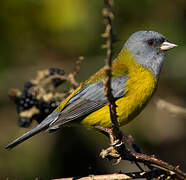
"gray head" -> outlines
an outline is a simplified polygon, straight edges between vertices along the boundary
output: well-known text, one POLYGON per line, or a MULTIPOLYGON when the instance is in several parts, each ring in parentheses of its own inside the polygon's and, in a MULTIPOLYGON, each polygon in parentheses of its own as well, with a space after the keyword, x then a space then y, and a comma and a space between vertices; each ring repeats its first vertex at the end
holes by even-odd
POLYGON ((156 77, 158 78, 160 74, 164 59, 167 50, 177 46, 177 45, 170 43, 164 36, 157 32, 151 31, 138 31, 130 36, 130 37, 127 41, 124 46, 127 50, 131 51, 134 57, 137 61, 140 64, 147 68, 152 72, 153 72, 156 77))

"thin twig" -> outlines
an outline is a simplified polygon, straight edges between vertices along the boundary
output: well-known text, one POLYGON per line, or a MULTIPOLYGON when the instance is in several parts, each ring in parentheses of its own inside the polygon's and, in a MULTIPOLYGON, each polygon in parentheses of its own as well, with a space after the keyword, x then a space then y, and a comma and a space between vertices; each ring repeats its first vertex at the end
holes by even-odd
POLYGON ((164 171, 158 170, 153 170, 151 171, 143 172, 139 172, 123 173, 106 174, 104 175, 92 175, 85 177, 76 177, 66 178, 52 179, 55 180, 130 180, 134 179, 149 178, 157 178, 164 174, 164 171))
POLYGON ((154 156, 155 155, 150 156, 145 154, 128 151, 125 147, 124 143, 123 145, 116 147, 111 146, 105 150, 102 150, 101 154, 102 158, 114 159, 129 160, 127 161, 142 163, 148 166, 155 167, 160 169, 168 173, 169 176, 176 176, 178 180, 179 179, 181 180, 186 179, 186 173, 181 170, 180 170, 179 166, 174 167, 166 162, 159 159, 154 156))
POLYGON ((116 109, 117 105, 116 107, 115 99, 112 93, 111 81, 112 73, 112 55, 114 38, 113 29, 113 25, 112 27, 114 16, 112 10, 113 4, 113 0, 104 0, 105 5, 102 12, 105 22, 105 26, 106 26, 104 35, 103 33, 102 36, 102 37, 107 38, 106 44, 105 46, 107 51, 106 52, 106 59, 105 70, 106 74, 105 83, 105 94, 108 99, 109 103, 110 116, 112 125, 112 129, 115 135, 116 139, 119 139, 119 126, 117 118, 116 109))
POLYGON ((176 174, 174 175, 178 176, 178 178, 182 179, 186 179, 186 173, 179 169, 179 166, 177 166, 175 167, 169 164, 168 163, 156 158, 155 156, 149 156, 145 154, 136 153, 132 152, 131 154, 136 160, 136 161, 144 163, 148 163, 152 166, 159 168, 170 173, 170 175, 176 174))
POLYGON ((184 115, 185 117, 186 113, 186 108, 184 107, 173 104, 162 99, 158 99, 156 103, 156 106, 160 109, 166 110, 171 113, 175 115, 184 115))
POLYGON ((83 56, 79 56, 77 60, 76 61, 76 62, 73 72, 68 75, 68 78, 71 84, 77 87, 78 85, 79 87, 79 84, 75 79, 80 69, 80 64, 84 59, 84 57, 83 56))

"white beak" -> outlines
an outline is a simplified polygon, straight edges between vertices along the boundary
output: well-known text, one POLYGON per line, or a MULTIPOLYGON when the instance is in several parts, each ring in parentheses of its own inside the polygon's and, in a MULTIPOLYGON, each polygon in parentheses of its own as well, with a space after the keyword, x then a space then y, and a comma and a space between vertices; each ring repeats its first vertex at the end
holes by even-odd
POLYGON ((167 41, 166 41, 162 43, 159 48, 161 49, 159 50, 163 50, 162 51, 171 49, 175 47, 177 47, 177 45, 169 42, 167 41))

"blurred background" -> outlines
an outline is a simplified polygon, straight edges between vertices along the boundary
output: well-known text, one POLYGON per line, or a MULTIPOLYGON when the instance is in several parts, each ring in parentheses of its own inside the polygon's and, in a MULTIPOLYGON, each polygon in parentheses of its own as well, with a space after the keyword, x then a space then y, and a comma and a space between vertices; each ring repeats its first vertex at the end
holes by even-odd
MULTIPOLYGON (((74 176, 83 176, 91 174, 99 174, 123 171, 124 172, 137 170, 134 164, 123 162, 116 166, 106 160, 102 160, 99 156, 101 149, 106 148, 109 142, 106 137, 99 133, 87 128, 65 128, 59 132, 52 134, 43 133, 36 136, 11 151, 4 150, 4 146, 27 130, 23 128, 18 127, 17 122, 18 117, 15 106, 12 101, 8 98, 8 92, 10 88, 23 88, 25 82, 35 77, 38 70, 54 67, 59 67, 68 72, 72 71, 76 58, 81 55, 85 56, 78 78, 79 82, 87 79, 90 75, 98 70, 104 63, 105 51, 100 48, 104 41, 100 36, 104 31, 103 19, 101 13, 103 5, 103 1, 99 0, 94 1, 80 0, 76 1, 72 0, 13 0, 1 0, 0 13, 0 108, 0 179, 7 177, 21 179, 32 179, 36 177, 41 177, 45 179, 74 176)), ((186 44, 186 0, 166 0, 162 1, 150 0, 117 0, 115 3, 115 29, 118 35, 119 40, 115 45, 115 55, 119 52, 123 44, 132 33, 139 30, 152 30, 157 31, 163 34, 171 41, 179 45, 179 47, 169 52, 166 58, 159 86, 157 92, 148 106, 137 118, 126 126, 122 128, 127 134, 131 134, 143 151, 149 154, 154 154, 158 157, 174 165, 180 165, 181 168, 186 171, 186 117, 182 115, 173 115, 169 112, 156 107, 156 102, 158 98, 164 99, 174 104, 186 107, 186 59, 186 47, 183 45, 186 44)))

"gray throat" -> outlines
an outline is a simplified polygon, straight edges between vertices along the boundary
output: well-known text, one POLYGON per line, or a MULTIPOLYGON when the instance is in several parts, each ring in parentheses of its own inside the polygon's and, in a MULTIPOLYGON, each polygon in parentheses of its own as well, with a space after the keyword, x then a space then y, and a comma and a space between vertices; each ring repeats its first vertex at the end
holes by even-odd
MULTIPOLYGON (((149 70, 154 74, 156 78, 159 78, 161 70, 163 65, 164 59, 166 52, 164 51, 160 51, 157 49, 152 50, 152 49, 144 47, 146 45, 140 44, 136 47, 140 47, 141 48, 137 48, 133 46, 128 45, 128 41, 124 46, 128 51, 132 52, 131 55, 132 53, 135 59, 136 59, 138 63, 142 65, 149 70)), ((136 42, 137 45, 140 42, 136 42)))

